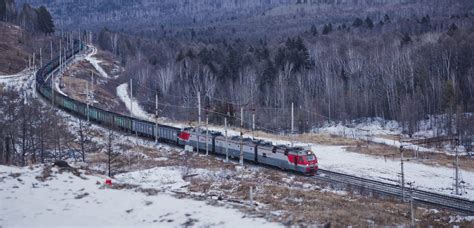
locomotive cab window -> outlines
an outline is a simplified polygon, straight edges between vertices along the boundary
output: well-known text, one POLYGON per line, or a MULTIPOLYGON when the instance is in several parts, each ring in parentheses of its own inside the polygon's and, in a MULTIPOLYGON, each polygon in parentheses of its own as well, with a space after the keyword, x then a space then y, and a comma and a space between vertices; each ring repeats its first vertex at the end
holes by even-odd
POLYGON ((315 160, 315 156, 313 155, 307 155, 306 158, 307 161, 314 161, 315 160))

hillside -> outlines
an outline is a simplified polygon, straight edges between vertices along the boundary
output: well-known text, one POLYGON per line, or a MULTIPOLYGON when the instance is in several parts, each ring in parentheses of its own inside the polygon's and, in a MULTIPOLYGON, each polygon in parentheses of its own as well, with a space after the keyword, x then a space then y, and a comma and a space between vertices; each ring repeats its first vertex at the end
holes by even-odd
POLYGON ((18 26, 8 23, 4 22, 0 22, 0 34, 2 34, 2 38, 0 40, 0 52, 2 53, 0 56, 0 75, 5 74, 12 74, 17 73, 27 67, 28 61, 28 56, 25 45, 23 42, 23 35, 24 31, 18 26))
POLYGON ((355 17, 363 17, 367 16, 382 18, 385 13, 397 18, 426 15, 436 15, 448 17, 454 14, 473 14, 474 2, 467 0, 443 0, 434 2, 423 0, 406 1, 402 0, 363 0, 347 0, 343 1, 329 0, 254 0, 237 1, 231 0, 198 0, 194 1, 184 0, 164 0, 160 1, 140 0, 125 0, 115 1, 107 0, 83 1, 17 0, 18 4, 29 3, 35 6, 45 5, 50 9, 59 26, 66 29, 77 28, 100 29, 105 26, 114 30, 131 31, 138 33, 182 33, 188 31, 179 29, 187 29, 194 28, 205 33, 212 32, 215 37, 231 35, 242 30, 249 35, 265 36, 268 31, 274 35, 282 33, 286 34, 307 30, 312 24, 319 25, 326 23, 351 23, 355 17))

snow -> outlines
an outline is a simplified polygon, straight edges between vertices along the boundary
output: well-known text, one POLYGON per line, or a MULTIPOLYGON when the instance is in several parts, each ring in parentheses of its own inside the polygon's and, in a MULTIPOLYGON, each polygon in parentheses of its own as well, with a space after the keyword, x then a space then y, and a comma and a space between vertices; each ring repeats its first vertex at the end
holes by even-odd
MULTIPOLYGON (((398 159, 393 160, 356 153, 346 151, 343 147, 337 146, 319 146, 313 145, 312 149, 316 154, 318 158, 320 168, 324 169, 358 176, 394 184, 398 184, 399 179, 399 175, 401 171, 400 162, 398 159)), ((419 189, 449 195, 453 193, 453 169, 444 167, 436 167, 414 162, 404 162, 405 176, 405 183, 414 182, 414 186, 419 189)), ((462 170, 462 176, 466 184, 464 189, 467 194, 460 196, 474 201, 474 186, 471 184, 474 179, 474 172, 462 170)))
POLYGON ((131 110, 132 112, 133 117, 142 118, 140 119, 148 120, 151 118, 143 109, 139 104, 137 100, 136 99, 132 99, 132 104, 130 104, 130 97, 128 93, 128 83, 120 84, 117 88, 117 95, 124 104, 129 111, 131 110))
MULTIPOLYGON (((446 115, 430 115, 425 119, 417 122, 418 131, 414 132, 411 138, 403 132, 402 124, 393 120, 388 121, 381 118, 364 118, 345 123, 337 122, 339 123, 332 122, 326 124, 320 128, 316 128, 312 131, 318 133, 336 135, 360 140, 364 140, 396 147, 404 146, 404 148, 414 150, 420 152, 428 152, 443 153, 449 155, 454 155, 455 151, 452 146, 448 145, 444 148, 440 150, 433 148, 429 148, 412 144, 407 142, 400 143, 400 140, 394 138, 402 137, 408 139, 422 139, 448 135, 447 133, 442 131, 440 125, 442 125, 447 117, 446 115), (394 136, 393 139, 389 139, 379 136, 394 136)), ((456 149, 460 152, 465 152, 465 148, 461 146, 456 149)), ((473 115, 470 113, 463 113, 463 115, 473 115)))
MULTIPOLYGON (((380 157, 350 152, 341 146, 324 146, 298 142, 294 142, 295 146, 311 147, 317 156, 319 161, 320 168, 324 169, 395 184, 398 184, 400 171, 400 164, 399 160, 384 159, 380 157)), ((414 186, 419 189, 450 195, 453 193, 453 169, 445 167, 425 165, 413 160, 405 162, 405 174, 406 183, 410 182, 414 182, 414 186)), ((394 121, 387 123, 388 129, 380 126, 370 125, 367 127, 358 126, 359 130, 356 133, 361 137, 365 137, 362 133, 368 130, 381 134, 398 134, 397 128, 398 124, 394 121)), ((464 187, 465 194, 460 197, 474 200, 474 187, 472 181, 474 178, 474 172, 461 169, 462 178, 466 183, 464 187)), ((372 137, 372 141, 398 147, 401 145, 398 141, 380 138, 372 137)), ((292 142, 285 140, 279 140, 263 137, 257 137, 255 138, 271 142, 275 145, 290 145, 292 142)), ((347 137, 348 128, 344 128, 339 125, 339 127, 326 129, 332 133, 345 131, 347 137)), ((403 143, 403 147, 414 149, 420 151, 427 151, 428 149, 414 145, 403 143)), ((228 137, 237 136, 241 134, 236 130, 228 129, 228 137)), ((210 126, 209 130, 222 132, 224 135, 224 128, 217 126, 210 126)), ((170 122, 169 125, 181 127, 183 125, 170 122)))
POLYGON ((92 64, 95 69, 99 72, 100 76, 107 79, 111 79, 112 77, 111 78, 99 64, 103 62, 94 57, 97 53, 97 48, 93 46, 90 46, 91 50, 92 50, 85 58, 86 60, 92 64))
POLYGON ((22 71, 16 74, 10 75, 0 75, 0 84, 2 84, 17 91, 24 91, 29 95, 31 95, 35 93, 34 86, 35 88, 35 83, 34 76, 36 72, 33 69, 27 68, 22 71))
MULTIPOLYGON (((311 147, 312 151, 317 155, 320 168, 328 170, 390 183, 394 184, 398 184, 400 170, 400 160, 385 159, 380 157, 362 154, 347 151, 343 146, 325 146, 298 142, 294 142, 294 146, 311 147)), ((415 160, 405 161, 405 174, 406 183, 414 181, 414 186, 419 189, 450 195, 453 193, 453 169, 440 166, 432 166, 419 163, 415 160)), ((472 181, 474 178, 474 172, 461 169, 461 174, 465 183, 465 194, 460 197, 474 200, 474 187, 472 181)), ((275 145, 291 145, 290 141, 261 137, 255 138, 271 142, 275 145)), ((238 131, 228 129, 228 136, 240 135, 238 131)), ((223 127, 209 127, 210 130, 224 132, 223 127)), ((390 143, 395 146, 401 145, 393 140, 387 140, 386 143, 390 143)), ((408 146, 404 144, 405 148, 408 146)))
POLYGON ((399 147, 402 145, 407 149, 415 150, 421 152, 441 152, 433 149, 411 144, 406 142, 402 143, 398 140, 382 138, 377 135, 398 136, 402 134, 402 129, 400 125, 397 121, 385 121, 380 118, 371 118, 363 121, 353 123, 346 125, 339 123, 335 124, 335 123, 328 124, 320 128, 313 130, 318 133, 336 135, 361 140, 365 140, 390 146, 399 147))
MULTIPOLYGON (((167 193, 161 193, 149 196, 133 189, 127 189, 117 190, 108 188, 103 186, 106 177, 98 175, 90 175, 82 174, 80 178, 68 172, 58 173, 54 167, 52 176, 43 183, 34 177, 42 175, 43 166, 36 166, 32 169, 0 166, 0 226, 9 227, 13 226, 28 227, 88 226, 93 227, 112 226, 155 227, 175 227, 189 225, 200 227, 216 226, 223 227, 276 227, 281 225, 274 223, 270 223, 260 218, 252 218, 235 209, 209 205, 205 202, 184 198, 178 199, 167 193), (16 177, 11 173, 17 173, 21 175, 16 177)), ((165 170, 156 170, 160 173, 165 170)))
POLYGON ((175 167, 158 167, 152 169, 133 172, 117 175, 115 178, 121 182, 132 184, 138 184, 143 187, 148 188, 159 188, 163 190, 176 190, 188 184, 182 178, 182 169, 175 167))
POLYGON ((55 91, 65 96, 69 96, 61 90, 60 85, 60 78, 62 77, 54 77, 54 81, 55 91))
MULTIPOLYGON (((297 142, 293 142, 297 146, 310 146, 317 156, 319 160, 320 168, 362 177, 373 179, 390 183, 397 185, 400 171, 400 164, 398 160, 386 160, 380 157, 373 156, 350 152, 339 146, 323 146, 297 142)), ((413 181, 416 188, 434 192, 438 192, 449 195, 453 193, 453 169, 444 167, 437 167, 421 164, 415 161, 405 161, 406 183, 413 181)), ((343 133, 347 136, 348 132, 351 132, 359 137, 370 137, 371 141, 399 147, 401 142, 382 138, 372 137, 366 133, 369 131, 379 134, 399 134, 398 125, 394 120, 384 126, 373 124, 368 124, 350 129, 341 125, 334 127, 329 127, 324 130, 328 133, 341 135, 343 133)), ((471 180, 474 180, 474 172, 465 170, 461 170, 463 178, 466 183, 465 188, 466 194, 461 197, 474 200, 474 187, 471 180)), ((128 109, 131 101, 127 93, 127 84, 122 84, 117 92, 123 101, 127 104, 128 109)), ((148 118, 146 112, 141 109, 138 103, 134 100, 134 115, 144 119, 148 118)), ((261 137, 256 138, 269 141, 276 145, 291 145, 290 141, 261 137)), ((421 151, 429 151, 430 149, 404 143, 404 147, 421 151)), ((236 130, 228 129, 228 137, 237 136, 241 134, 236 130)), ((209 130, 222 132, 224 135, 224 128, 217 126, 210 126, 209 130)), ((182 127, 185 125, 168 122, 167 124, 177 127, 182 127)))

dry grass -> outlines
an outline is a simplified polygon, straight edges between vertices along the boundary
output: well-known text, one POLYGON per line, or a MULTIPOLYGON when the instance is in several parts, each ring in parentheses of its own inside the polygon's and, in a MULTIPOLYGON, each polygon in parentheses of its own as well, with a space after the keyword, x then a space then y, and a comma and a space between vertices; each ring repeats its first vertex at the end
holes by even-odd
MULTIPOLYGON (((237 173, 229 179, 217 181, 196 177, 192 179, 189 190, 202 196, 216 196, 216 192, 219 192, 219 199, 243 205, 247 204, 249 200, 249 188, 253 186, 254 192, 253 200, 259 205, 257 209, 250 206, 244 207, 244 211, 257 216, 263 214, 268 220, 281 223, 290 226, 311 226, 329 224, 336 227, 356 226, 365 227, 373 225, 380 226, 409 225, 409 206, 396 200, 375 195, 360 195, 358 189, 345 189, 348 193, 344 195, 337 194, 321 190, 320 184, 310 178, 288 174, 273 170, 265 170, 265 172, 254 172, 246 170, 247 178, 243 178, 237 173), (308 183, 312 187, 306 187, 308 183), (276 211, 280 214, 271 213, 276 211)), ((427 213, 425 209, 418 209, 415 214, 420 224, 428 224, 436 226, 447 226, 449 222, 441 217, 450 215, 446 211, 439 214, 427 213)))
MULTIPOLYGON (((408 225, 409 221, 408 205, 390 198, 385 198, 357 188, 342 188, 342 186, 332 186, 339 190, 344 190, 347 194, 338 194, 328 191, 329 187, 326 183, 321 183, 311 178, 266 168, 255 168, 237 169, 235 163, 224 163, 220 157, 199 155, 191 153, 187 162, 190 168, 202 168, 217 173, 223 170, 230 171, 227 177, 194 176, 186 179, 190 181, 188 188, 190 193, 181 193, 176 197, 194 198, 200 200, 205 200, 212 204, 218 205, 222 202, 226 201, 231 203, 251 217, 264 217, 268 220, 278 222, 288 226, 311 226, 329 224, 336 227, 351 226, 365 227, 374 225, 381 226, 408 225), (250 186, 254 189, 254 201, 258 206, 248 206, 250 186)), ((117 164, 130 171, 165 166, 183 166, 184 152, 171 149, 160 149, 121 142, 115 145, 126 151, 145 155, 149 158, 138 161, 138 157, 132 162, 132 166, 128 167, 128 159, 125 155, 117 159, 117 164), (167 158, 162 160, 156 158, 167 158)), ((416 216, 420 225, 446 226, 451 225, 446 218, 453 214, 447 212, 433 213, 421 208, 417 210, 416 216)), ((159 194, 160 190, 152 189, 142 189, 132 186, 121 186, 126 189, 133 188, 138 191, 151 196, 159 194)), ((103 152, 88 156, 92 160, 95 155, 96 162, 105 162, 105 156, 103 152)))
MULTIPOLYGON (((418 158, 416 158, 416 151, 412 150, 404 150, 404 157, 412 161, 416 161, 421 163, 433 166, 437 166, 454 167, 454 158, 456 157, 441 153, 427 152, 418 152, 418 158)), ((345 148, 349 151, 358 153, 371 155, 378 156, 383 156, 387 159, 400 159, 400 152, 398 148, 382 144, 371 143, 367 144, 368 143, 358 146, 353 146, 345 148)), ((460 156, 459 158, 460 166, 464 169, 470 171, 474 171, 474 159, 467 156, 460 156)))
POLYGON ((120 74, 122 72, 114 72, 114 68, 115 68, 120 66, 120 62, 117 59, 112 53, 105 51, 99 50, 95 57, 101 60, 102 62, 98 64, 104 69, 104 70, 108 75, 113 76, 120 74))
MULTIPOLYGON (((86 101, 86 92, 87 82, 91 82, 91 71, 95 72, 96 76, 98 74, 92 66, 92 65, 85 61, 80 61, 70 67, 68 71, 61 78, 61 84, 64 88, 63 91, 74 99, 84 102, 86 101)), ((89 89, 94 92, 94 97, 97 102, 95 106, 106 109, 113 109, 120 105, 116 98, 115 91, 108 90, 99 85, 100 86, 95 85, 94 87, 89 89)), ((95 83, 98 83, 98 78, 95 78, 95 83)), ((90 83, 89 85, 91 88, 92 86, 90 83)))

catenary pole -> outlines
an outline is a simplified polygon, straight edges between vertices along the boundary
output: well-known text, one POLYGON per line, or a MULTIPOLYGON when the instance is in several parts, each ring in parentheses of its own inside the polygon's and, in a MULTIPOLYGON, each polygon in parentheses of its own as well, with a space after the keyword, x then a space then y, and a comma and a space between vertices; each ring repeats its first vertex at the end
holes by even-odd
POLYGON ((133 81, 131 77, 130 80, 130 116, 133 117, 133 81))
POLYGON ((293 142, 294 126, 294 104, 292 101, 291 106, 291 137, 290 135, 291 139, 291 146, 293 147, 294 142, 293 142))
POLYGON ((401 183, 402 195, 402 199, 405 203, 405 185, 404 168, 404 155, 403 146, 400 146, 400 151, 401 157, 400 161, 401 167, 401 183))
POLYGON ((243 156, 243 107, 241 107, 241 116, 240 133, 240 157, 239 162, 242 167, 244 165, 243 156))
POLYGON ((224 118, 225 124, 225 140, 226 156, 226 162, 230 161, 229 160, 228 151, 228 142, 227 127, 227 118, 224 118))
POLYGON ((207 112, 206 115, 206 156, 209 155, 209 133, 208 122, 209 120, 207 112))
POLYGON ((158 143, 158 92, 156 93, 155 102, 155 143, 158 143))
POLYGON ((200 139, 201 129, 200 131, 201 125, 201 101, 200 92, 199 90, 197 95, 198 103, 198 120, 197 137, 197 151, 199 154, 200 143, 200 139))

